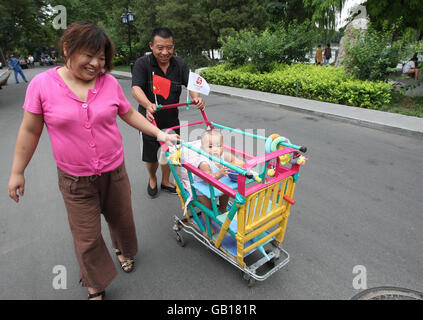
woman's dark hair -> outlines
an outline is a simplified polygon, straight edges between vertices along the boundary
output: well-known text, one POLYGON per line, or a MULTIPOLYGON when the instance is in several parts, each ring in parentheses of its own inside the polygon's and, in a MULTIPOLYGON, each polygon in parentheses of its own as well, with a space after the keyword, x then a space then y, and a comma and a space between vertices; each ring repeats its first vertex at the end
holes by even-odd
POLYGON ((174 42, 174 36, 172 32, 169 28, 162 27, 160 28, 155 28, 152 32, 150 38, 150 42, 154 43, 154 37, 157 36, 161 37, 162 38, 167 39, 171 37, 174 42))
POLYGON ((59 40, 58 45, 59 51, 62 56, 64 56, 63 49, 65 44, 66 46, 67 55, 65 58, 65 62, 76 53, 86 50, 90 52, 97 53, 103 49, 104 49, 105 59, 105 65, 104 67, 106 71, 110 71, 113 67, 114 46, 108 35, 99 27, 95 23, 81 22, 74 22, 68 26, 59 40))

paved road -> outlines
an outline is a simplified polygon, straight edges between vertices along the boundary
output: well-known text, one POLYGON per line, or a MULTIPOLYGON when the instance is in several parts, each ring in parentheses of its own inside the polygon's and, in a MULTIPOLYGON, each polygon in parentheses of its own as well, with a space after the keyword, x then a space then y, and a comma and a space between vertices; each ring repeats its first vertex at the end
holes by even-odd
MULTIPOLYGON (((353 273, 354 267, 360 265, 365 267, 367 272, 367 287, 387 285, 398 286, 423 291, 423 257, 421 248, 423 223, 423 144, 420 138, 398 135, 315 116, 286 110, 276 106, 210 94, 206 99, 208 104, 207 113, 210 119, 218 123, 241 129, 265 129, 267 135, 277 132, 290 138, 293 143, 307 146, 310 160, 302 170, 294 198, 298 202, 291 210, 284 246, 291 256, 290 264, 265 281, 247 289, 237 269, 210 251, 190 236, 186 236, 187 244, 185 248, 178 247, 171 230, 173 214, 181 214, 179 201, 175 195, 161 194, 158 199, 148 200, 146 194, 146 171, 140 160, 138 132, 119 121, 123 137, 127 167, 132 186, 132 197, 140 248, 135 272, 131 274, 120 273, 108 290, 108 298, 113 299, 348 299, 359 292, 353 288, 353 278, 363 273, 353 273)), ((43 132, 39 146, 26 172, 26 192, 18 206, 7 197, 7 185, 15 141, 21 118, 26 84, 16 85, 12 83, 0 90, 0 144, 2 152, 0 159, 0 217, 0 299, 85 299, 86 291, 78 285, 78 270, 64 206, 57 185, 56 171, 47 132, 43 132), (52 271, 55 265, 65 265, 67 273, 67 290, 55 290, 52 285, 55 275, 52 271)), ((191 109, 181 111, 180 118, 193 121, 200 115, 191 109)), ((119 80, 128 99, 136 105, 130 93, 130 80, 119 80)), ((110 246, 108 230, 104 224, 103 233, 110 246)), ((29 78, 42 69, 26 71, 29 78)))

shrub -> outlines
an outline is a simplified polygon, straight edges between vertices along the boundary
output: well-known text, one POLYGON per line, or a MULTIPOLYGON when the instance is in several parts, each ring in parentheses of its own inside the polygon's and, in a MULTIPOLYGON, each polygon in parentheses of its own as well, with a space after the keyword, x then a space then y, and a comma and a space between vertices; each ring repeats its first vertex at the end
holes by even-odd
POLYGON ((349 73, 362 80, 386 80, 391 73, 396 70, 396 66, 400 63, 406 51, 406 47, 402 39, 391 43, 393 35, 393 31, 385 31, 379 32, 370 27, 366 32, 360 32, 356 29, 356 39, 347 45, 347 54, 344 63, 349 73))
POLYGON ((274 31, 266 30, 258 33, 250 30, 241 30, 230 35, 219 39, 224 57, 227 61, 236 66, 241 66, 250 60, 256 72, 267 72, 272 69, 275 63, 290 63, 294 61, 306 61, 306 54, 311 51, 316 38, 316 34, 310 23, 307 21, 299 25, 295 22, 287 27, 281 25, 274 31))
POLYGON ((194 55, 181 55, 181 57, 183 57, 190 69, 194 71, 196 69, 202 67, 206 67, 215 65, 219 62, 216 60, 210 59, 205 56, 206 55, 201 54, 198 54, 194 55))
POLYGON ((114 66, 125 65, 126 63, 126 57, 120 56, 115 56, 113 59, 113 64, 114 66))
POLYGON ((202 71, 201 74, 208 82, 216 84, 236 87, 256 90, 329 102, 374 109, 378 109, 383 105, 389 103, 391 98, 390 85, 386 83, 377 81, 362 81, 349 76, 342 67, 333 68, 302 64, 284 65, 275 66, 271 72, 267 73, 259 74, 248 72, 250 66, 247 64, 239 68, 231 69, 229 64, 222 64, 202 71))

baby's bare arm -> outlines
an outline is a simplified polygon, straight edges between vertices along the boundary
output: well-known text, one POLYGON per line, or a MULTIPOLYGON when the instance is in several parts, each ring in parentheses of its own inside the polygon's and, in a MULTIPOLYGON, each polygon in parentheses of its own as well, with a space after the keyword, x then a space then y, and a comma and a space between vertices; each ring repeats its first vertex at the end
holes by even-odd
POLYGON ((233 153, 228 152, 226 152, 225 151, 224 156, 225 161, 230 162, 232 162, 238 159, 236 157, 233 153))
POLYGON ((211 171, 210 165, 205 162, 201 162, 199 166, 198 165, 199 169, 216 179, 219 179, 228 174, 228 168, 226 168, 225 166, 221 166, 223 167, 217 172, 213 173, 211 171))
POLYGON ((211 169, 209 165, 205 162, 201 162, 199 166, 198 166, 200 170, 201 170, 206 173, 210 175, 212 175, 211 169))

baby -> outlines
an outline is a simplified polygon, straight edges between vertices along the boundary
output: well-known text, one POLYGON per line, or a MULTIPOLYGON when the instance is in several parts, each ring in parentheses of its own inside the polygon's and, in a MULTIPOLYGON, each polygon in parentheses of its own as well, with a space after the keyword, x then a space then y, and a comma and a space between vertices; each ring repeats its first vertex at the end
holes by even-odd
MULTIPOLYGON (((223 151, 223 136, 218 130, 206 130, 201 137, 201 149, 214 157, 230 162, 234 161, 236 159, 234 155, 223 151)), ((198 163, 198 168, 218 180, 229 173, 230 169, 204 156, 202 156, 198 163)), ((197 195, 198 199, 203 205, 212 210, 212 206, 211 199, 201 193, 202 192, 197 191, 197 195)), ((226 212, 226 208, 228 203, 229 196, 224 194, 219 197, 219 211, 222 213, 226 212)), ((204 213, 202 213, 203 218, 204 220, 204 213)), ((212 234, 214 231, 212 227, 212 234)))

